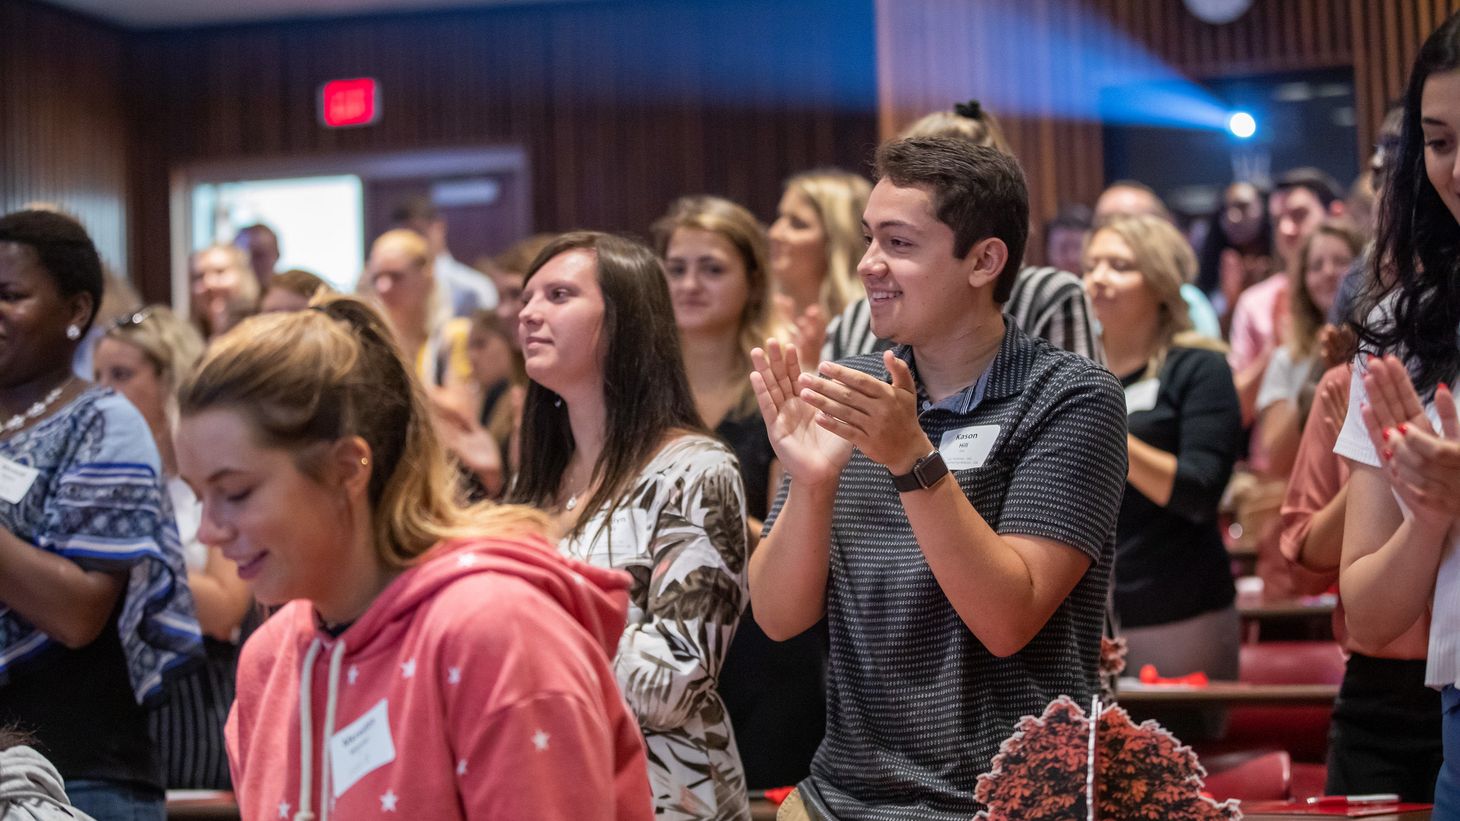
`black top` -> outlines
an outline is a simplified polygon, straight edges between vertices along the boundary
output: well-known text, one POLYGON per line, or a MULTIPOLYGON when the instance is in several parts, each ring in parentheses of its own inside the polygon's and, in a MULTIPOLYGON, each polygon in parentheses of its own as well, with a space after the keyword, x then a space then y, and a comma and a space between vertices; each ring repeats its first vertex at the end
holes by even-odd
POLYGON ((81 649, 49 648, 46 656, 0 689, 0 726, 12 725, 40 740, 34 745, 48 757, 65 779, 101 779, 161 788, 161 773, 150 741, 145 709, 137 704, 129 680, 115 613, 96 640, 81 649))
MULTIPOLYGON (((770 640, 755 621, 751 604, 742 616, 718 682, 720 693, 729 712, 749 790, 760 790, 794 785, 809 774, 810 762, 824 734, 826 633, 824 620, 808 631, 783 643, 770 640)), ((747 515, 763 521, 767 512, 770 465, 775 457, 758 406, 744 416, 728 415, 714 431, 735 452, 746 491, 747 515)))
POLYGON ((733 409, 714 430, 714 434, 731 447, 738 461, 745 488, 747 516, 762 521, 766 518, 769 506, 769 489, 770 467, 775 458, 775 453, 769 441, 764 422, 758 407, 753 405, 747 414, 737 415, 733 409))
MULTIPOLYGON (((1161 370, 1154 407, 1129 414, 1129 432, 1141 441, 1177 456, 1177 471, 1169 503, 1162 508, 1128 484, 1118 519, 1114 605, 1123 627, 1139 627, 1169 623, 1230 606, 1236 594, 1229 561, 1218 527, 1217 509, 1241 445, 1242 431, 1240 408, 1230 369, 1224 357, 1216 352, 1189 348, 1172 348, 1161 370)), ((1127 388, 1143 380, 1139 372, 1121 378, 1127 388)))
MULTIPOLYGON (((1039 632, 1019 651, 1001 659, 988 650, 959 617, 927 564, 888 471, 857 450, 842 472, 834 503, 826 607, 830 639, 826 737, 801 788, 813 811, 832 817, 895 821, 965 821, 982 808, 973 796, 978 776, 989 772, 992 759, 1023 715, 1039 715, 1050 701, 1064 694, 1083 704, 1098 686, 1097 666, 1114 545, 1115 522, 1126 475, 1126 432, 1121 387, 1108 371, 1085 358, 1034 339, 1006 320, 1006 333, 987 375, 965 390, 919 412, 919 424, 943 453, 961 490, 994 531, 1052 539, 1088 558, 1091 566, 1039 632)), ((884 380, 889 378, 880 356, 857 356, 843 363, 884 380)), ((783 481, 768 527, 772 528, 790 483, 783 481)), ((901 345, 893 351, 915 366, 914 351, 901 345)))

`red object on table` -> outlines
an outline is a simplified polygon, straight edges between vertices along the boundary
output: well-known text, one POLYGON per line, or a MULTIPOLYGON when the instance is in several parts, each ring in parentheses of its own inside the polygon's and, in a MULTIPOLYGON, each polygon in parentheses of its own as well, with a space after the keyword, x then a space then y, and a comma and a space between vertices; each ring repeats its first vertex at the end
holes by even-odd
POLYGON ((1206 674, 1200 671, 1183 676, 1171 677, 1161 677, 1154 665, 1147 664, 1141 667, 1139 674, 1139 680, 1144 684, 1172 684, 1202 687, 1209 685, 1209 680, 1206 674))
POLYGON ((778 806, 784 802, 784 801, 795 788, 793 785, 786 787, 770 789, 765 791, 764 795, 767 800, 778 806))
POLYGON ((1242 801, 1241 806, 1242 813, 1250 815, 1261 814, 1288 816, 1343 817, 1356 818, 1389 815, 1433 809, 1431 804, 1394 802, 1390 803, 1328 803, 1310 804, 1305 801, 1242 801))

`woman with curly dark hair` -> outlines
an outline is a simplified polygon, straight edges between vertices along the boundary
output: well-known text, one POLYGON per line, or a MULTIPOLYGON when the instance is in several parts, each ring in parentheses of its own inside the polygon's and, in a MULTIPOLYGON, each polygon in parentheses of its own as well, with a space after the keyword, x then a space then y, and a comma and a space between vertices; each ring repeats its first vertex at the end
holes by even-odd
POLYGON ((1368 318, 1360 329, 1361 353, 1355 368, 1347 416, 1334 451, 1352 462, 1340 576, 1350 635, 1359 646, 1378 647, 1388 644, 1427 616, 1430 622, 1425 684, 1440 691, 1445 757, 1435 788, 1435 818, 1460 817, 1460 691, 1460 547, 1455 525, 1460 513, 1460 427, 1453 393, 1446 384, 1460 374, 1457 327, 1460 323, 1460 89, 1460 16, 1452 16, 1427 39, 1416 58, 1407 90, 1401 140, 1391 179, 1385 188, 1366 300, 1368 318))

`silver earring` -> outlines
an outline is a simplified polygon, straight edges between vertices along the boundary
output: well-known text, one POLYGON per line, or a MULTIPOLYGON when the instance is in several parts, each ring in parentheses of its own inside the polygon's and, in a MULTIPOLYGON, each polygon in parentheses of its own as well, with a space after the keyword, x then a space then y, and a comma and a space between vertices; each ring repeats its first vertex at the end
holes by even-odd
POLYGON ((78 325, 72 324, 66 328, 65 334, 68 339, 74 341, 79 339, 82 335, 81 330, 78 325))
POLYGON ((563 402, 561 397, 554 398, 554 407, 558 408, 562 407, 563 402))

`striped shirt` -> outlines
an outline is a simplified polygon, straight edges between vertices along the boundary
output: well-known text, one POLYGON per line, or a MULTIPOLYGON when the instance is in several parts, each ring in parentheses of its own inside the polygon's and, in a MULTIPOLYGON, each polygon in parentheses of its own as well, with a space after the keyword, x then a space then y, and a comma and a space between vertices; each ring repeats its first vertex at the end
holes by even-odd
MULTIPOLYGON (((1004 313, 1019 327, 1031 336, 1044 339, 1055 347, 1073 352, 1099 363, 1103 363, 1103 352, 1095 334, 1091 308, 1081 282, 1076 276, 1052 267, 1026 266, 1020 270, 1010 297, 1003 307, 1004 313)), ((834 361, 861 354, 878 353, 893 346, 891 340, 880 340, 871 329, 869 302, 864 298, 851 304, 829 324, 821 359, 834 361)))
MULTIPOLYGON (((972 426, 996 426, 992 448, 981 465, 952 471, 973 506, 997 532, 1048 538, 1082 552, 1093 564, 1041 630, 1020 652, 997 658, 970 632, 946 597, 925 560, 888 471, 857 450, 843 471, 834 503, 826 600, 830 644, 826 735, 800 793, 811 806, 829 818, 966 820, 982 808, 974 798, 975 783, 1022 716, 1039 714, 1059 694, 1084 701, 1096 690, 1098 655, 1114 549, 1114 530, 1126 476, 1126 419, 1122 387, 1103 366, 1032 339, 1011 322, 989 372, 969 388, 919 412, 919 423, 932 441, 972 426)), ((884 380, 889 377, 879 356, 864 354, 844 363, 884 380)), ((789 491, 787 477, 766 525, 771 530, 789 491)), ((902 345, 896 354, 915 365, 912 350, 902 345)))

